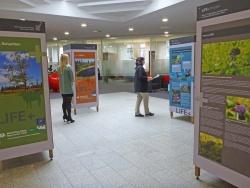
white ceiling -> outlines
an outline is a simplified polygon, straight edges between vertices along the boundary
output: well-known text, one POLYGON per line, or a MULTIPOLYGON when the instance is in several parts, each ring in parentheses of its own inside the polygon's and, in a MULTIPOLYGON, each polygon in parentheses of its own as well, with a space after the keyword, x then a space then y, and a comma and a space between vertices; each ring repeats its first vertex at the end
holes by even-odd
POLYGON ((186 34, 195 32, 196 8, 197 6, 216 1, 217 0, 0 0, 0 17, 5 18, 23 18, 30 20, 45 21, 46 23, 47 37, 50 41, 54 36, 60 39, 100 38, 104 37, 108 32, 112 37, 127 36, 152 35, 163 34, 164 31, 169 31, 170 34, 186 34), (83 28, 79 27, 81 23, 87 23, 89 27, 83 28), (169 20, 167 23, 163 23, 161 19, 166 16, 169 20), (70 36, 63 35, 64 31, 70 31, 70 36), (128 27, 134 27, 134 31, 129 33, 128 27), (96 33, 92 32, 95 30, 99 30, 102 32, 96 33))

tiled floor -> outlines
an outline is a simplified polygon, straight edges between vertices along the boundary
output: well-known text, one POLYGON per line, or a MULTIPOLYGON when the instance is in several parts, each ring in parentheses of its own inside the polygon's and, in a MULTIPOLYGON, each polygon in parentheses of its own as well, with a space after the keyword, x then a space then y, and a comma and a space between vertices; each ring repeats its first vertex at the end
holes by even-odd
POLYGON ((176 188, 209 188, 216 187, 229 188, 234 187, 202 170, 200 181, 195 180, 192 161, 193 151, 193 124, 175 119, 170 119, 168 108, 168 100, 150 97, 150 110, 156 114, 154 117, 134 118, 134 106, 136 98, 134 93, 125 93, 100 94, 100 111, 96 113, 95 108, 92 109, 84 108, 77 111, 77 116, 73 116, 76 122, 72 124, 63 123, 61 112, 61 99, 51 99, 55 148, 53 161, 49 161, 47 152, 5 161, 1 164, 0 184, 0 188, 86 188, 176 188))

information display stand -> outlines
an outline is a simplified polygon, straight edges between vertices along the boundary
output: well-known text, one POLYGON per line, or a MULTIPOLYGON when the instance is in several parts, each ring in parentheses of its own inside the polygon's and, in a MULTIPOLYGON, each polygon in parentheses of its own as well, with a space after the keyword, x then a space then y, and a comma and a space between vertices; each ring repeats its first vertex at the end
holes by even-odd
POLYGON ((195 66, 195 133, 194 154, 195 174, 197 178, 200 176, 200 168, 205 170, 226 181, 238 187, 245 188, 250 188, 250 88, 250 4, 249 0, 243 0, 239 1, 231 0, 221 0, 198 8, 197 36, 195 66))
POLYGON ((70 62, 71 62, 75 80, 74 91, 74 95, 73 99, 74 109, 75 115, 77 107, 89 107, 96 106, 97 113, 99 110, 99 101, 98 78, 98 70, 97 66, 96 55, 97 45, 93 44, 70 44, 63 47, 63 49, 64 53, 68 54, 70 58, 70 62))
POLYGON ((194 65, 194 45, 195 37, 191 36, 190 37, 186 37, 174 39, 170 40, 170 84, 169 91, 170 115, 172 119, 175 112, 176 113, 191 117, 193 122, 193 87, 194 65))
POLYGON ((46 49, 45 26, 45 22, 25 21, 5 19, 0 19, 0 107, 0 160, 8 159, 36 153, 41 152, 45 150, 49 150, 49 155, 52 160, 53 156, 53 144, 52 127, 50 106, 48 84, 48 71, 46 56, 46 49))

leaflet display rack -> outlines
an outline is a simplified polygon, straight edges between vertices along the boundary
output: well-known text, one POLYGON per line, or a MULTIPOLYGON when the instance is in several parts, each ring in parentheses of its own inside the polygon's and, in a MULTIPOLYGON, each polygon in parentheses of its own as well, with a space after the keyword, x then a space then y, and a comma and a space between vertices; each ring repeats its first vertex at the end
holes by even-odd
POLYGON ((233 0, 222 0, 199 7, 198 8, 197 36, 195 62, 195 121, 194 156, 195 174, 198 179, 200 175, 200 169, 203 169, 228 182, 238 187, 244 188, 248 188, 250 184, 250 91, 250 50, 250 4, 248 0, 235 1, 233 0))
POLYGON ((9 19, 0 19, 0 107, 0 160, 8 159, 36 153, 41 152, 45 150, 49 150, 49 155, 52 160, 53 157, 53 142, 51 114, 49 95, 46 49, 45 24, 44 22, 31 21, 24 21, 9 19))

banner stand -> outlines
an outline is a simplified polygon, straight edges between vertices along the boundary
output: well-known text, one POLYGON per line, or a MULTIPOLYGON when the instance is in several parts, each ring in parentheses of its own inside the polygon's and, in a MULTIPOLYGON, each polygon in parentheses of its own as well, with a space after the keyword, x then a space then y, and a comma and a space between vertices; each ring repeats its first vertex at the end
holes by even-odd
POLYGON ((195 175, 198 180, 200 176, 200 170, 203 169, 224 180, 235 186, 243 188, 249 188, 250 182, 250 120, 250 99, 249 86, 250 78, 249 65, 250 33, 250 5, 249 0, 241 0, 240 3, 233 0, 220 0, 197 8, 197 36, 195 60, 195 107, 194 152, 195 175))
POLYGON ((193 111, 193 89, 194 67, 194 56, 195 36, 188 36, 190 37, 185 37, 173 39, 170 40, 170 80, 169 95, 170 117, 173 118, 175 112, 176 113, 191 117, 192 124, 194 120, 193 111))
POLYGON ((195 174, 197 181, 199 179, 200 175, 200 168, 196 166, 195 167, 195 174))
POLYGON ((72 68, 74 75, 75 82, 74 83, 74 93, 73 100, 74 114, 78 113, 77 112, 77 108, 84 107, 91 107, 95 106, 98 113, 99 109, 99 100, 98 77, 98 69, 97 65, 96 56, 97 45, 93 44, 70 44, 63 47, 64 53, 69 55, 72 68))
POLYGON ((52 161, 53 157, 53 149, 54 147, 53 140, 51 114, 51 110, 49 97, 47 56, 46 53, 47 45, 46 47, 45 22, 15 20, 11 19, 0 19, 0 104, 1 107, 0 112, 0 160, 4 160, 23 156, 41 152, 47 150, 49 151, 49 156, 52 161))

